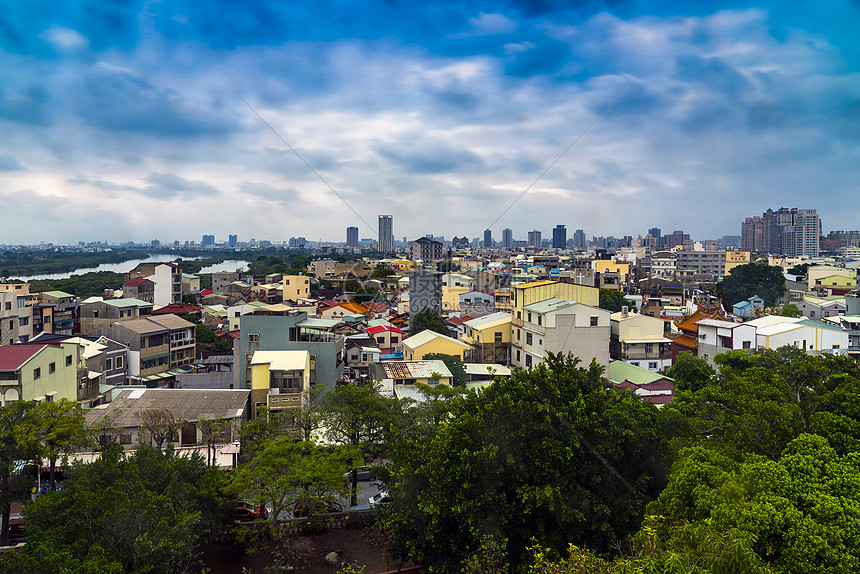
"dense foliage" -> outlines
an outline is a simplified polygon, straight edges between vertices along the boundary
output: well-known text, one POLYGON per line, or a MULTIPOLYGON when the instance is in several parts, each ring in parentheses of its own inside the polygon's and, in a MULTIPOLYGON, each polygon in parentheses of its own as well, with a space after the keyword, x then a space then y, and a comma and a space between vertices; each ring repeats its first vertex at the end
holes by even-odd
POLYGON ((107 271, 99 271, 97 272, 90 272, 61 279, 31 280, 29 283, 31 292, 40 292, 58 290, 83 298, 94 296, 103 296, 106 289, 116 290, 121 289, 124 282, 124 274, 107 271))
POLYGON ((626 391, 608 391, 601 376, 602 368, 595 364, 584 370, 576 359, 551 355, 533 371, 517 371, 509 380, 499 380, 480 395, 472 395, 459 402, 432 436, 408 438, 398 442, 392 453, 391 490, 394 500, 383 521, 395 540, 392 549, 396 557, 416 560, 435 572, 457 572, 490 539, 506 555, 506 571, 517 571, 527 560, 526 548, 532 539, 558 552, 574 540, 606 551, 614 541, 636 530, 647 502, 658 494, 666 465, 666 445, 660 431, 657 409, 626 391))
POLYGON ((715 294, 721 298, 725 307, 729 308, 734 304, 754 296, 762 297, 766 306, 771 307, 775 305, 776 300, 784 294, 785 288, 785 281, 782 268, 760 263, 751 263, 734 267, 728 275, 715 285, 715 294))
POLYGON ((127 261, 146 258, 150 254, 139 251, 127 251, 120 249, 115 250, 92 252, 64 251, 34 250, 17 251, 7 250, 0 253, 0 277, 9 278, 42 274, 66 273, 81 268, 91 268, 106 263, 121 263, 127 261))
POLYGON ((599 289, 599 307, 614 313, 622 311, 622 307, 627 306, 630 310, 635 310, 633 303, 625 299, 621 291, 613 289, 599 289))
POLYGON ((185 572, 192 564, 193 551, 200 542, 219 532, 229 510, 229 500, 222 495, 225 476, 222 471, 206 466, 200 456, 186 457, 144 446, 125 458, 121 447, 114 445, 102 452, 101 458, 89 464, 78 464, 69 472, 62 491, 43 495, 24 507, 29 540, 22 553, 7 553, 0 562, 0 572, 33 574, 65 572, 132 573, 165 573, 185 572))
POLYGON ((442 360, 452 375, 452 381, 454 386, 461 387, 465 386, 467 380, 467 376, 464 364, 461 358, 457 356, 438 353, 429 353, 424 356, 424 360, 442 360))

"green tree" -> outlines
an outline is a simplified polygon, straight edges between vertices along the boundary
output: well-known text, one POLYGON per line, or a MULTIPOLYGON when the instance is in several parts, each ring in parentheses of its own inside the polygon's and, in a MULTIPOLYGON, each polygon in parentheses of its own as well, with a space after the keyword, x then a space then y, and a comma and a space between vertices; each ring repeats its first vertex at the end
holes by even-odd
POLYGON ((729 275, 725 277, 716 285, 715 290, 716 295, 721 298, 724 305, 728 308, 737 303, 756 295, 764 299, 765 305, 771 307, 775 305, 776 299, 782 296, 785 291, 785 281, 782 268, 760 263, 751 263, 735 267, 731 270, 729 275))
POLYGON ((226 419, 219 415, 213 418, 202 418, 197 421, 197 429, 200 431, 202 440, 207 445, 207 465, 215 465, 216 461, 216 448, 218 444, 224 444, 232 441, 233 433, 233 421, 230 419, 226 419))
POLYGON ((6 546, 8 542, 11 498, 10 478, 13 467, 17 461, 34 459, 40 455, 39 443, 28 429, 34 427, 36 423, 35 409, 37 405, 31 401, 17 401, 0 408, 0 512, 2 512, 2 524, 0 524, 0 546, 6 546))
POLYGON ((33 419, 34 425, 26 430, 40 442, 42 455, 49 460, 49 482, 51 491, 55 490, 56 480, 56 463, 60 456, 71 454, 88 443, 89 437, 82 409, 78 404, 65 399, 55 402, 44 402, 36 406, 33 413, 33 419))
MULTIPOLYGON (((320 405, 321 412, 325 420, 326 436, 333 443, 357 448, 363 456, 378 454, 391 426, 393 408, 390 400, 380 394, 375 384, 359 385, 338 385, 335 390, 324 395, 320 405)), ((353 471, 351 483, 351 505, 357 505, 357 474, 353 471)))
POLYGON ((389 489, 394 501, 384 512, 383 522, 393 537, 392 551, 396 558, 411 559, 439 573, 456 572, 487 543, 487 536, 502 546, 495 551, 508 557, 508 572, 516 572, 527 562, 526 548, 531 539, 558 552, 564 550, 570 540, 606 551, 613 542, 634 531, 642 517, 646 500, 657 495, 666 466, 667 445, 659 429, 656 407, 637 398, 629 391, 612 390, 601 376, 602 368, 594 362, 588 369, 579 368, 577 359, 552 354, 532 371, 515 370, 513 377, 497 381, 482 393, 467 396, 434 435, 398 441, 393 450, 389 489))
POLYGON ((429 330, 450 336, 451 331, 446 324, 445 320, 430 307, 426 307, 410 318, 410 326, 409 330, 412 335, 417 334, 425 330, 429 330))
POLYGON ((704 359, 696 356, 690 351, 684 351, 678 354, 672 367, 666 372, 666 376, 674 379, 676 387, 683 390, 696 391, 705 386, 716 373, 715 369, 704 359))
POLYGON ((784 305, 780 311, 780 315, 785 317, 798 318, 802 317, 802 313, 798 306, 792 303, 784 305))
POLYGON ((393 270, 387 267, 381 266, 377 266, 377 268, 372 271, 369 278, 376 279, 384 279, 392 275, 396 274, 393 270))
POLYGON ((459 387, 464 387, 467 380, 467 376, 464 364, 461 358, 457 356, 438 353, 429 353, 424 356, 424 360, 442 360, 452 375, 452 385, 459 387))
POLYGON ((633 303, 625 299, 621 291, 613 289, 599 289, 599 307, 614 313, 621 311, 623 306, 633 309, 634 307, 633 303))
POLYGON ((153 408, 143 410, 136 415, 140 421, 140 430, 142 435, 148 435, 151 441, 154 442, 157 449, 162 450, 165 443, 172 443, 177 434, 186 422, 185 420, 174 416, 168 409, 162 409, 153 408))
POLYGON ((25 572, 36 574, 62 572, 93 572, 163 574, 187 571, 193 551, 199 543, 218 533, 228 510, 228 500, 221 494, 225 476, 221 470, 207 468, 199 456, 186 457, 144 446, 125 458, 121 446, 114 444, 107 448, 100 459, 88 464, 79 463, 69 472, 62 491, 43 495, 24 507, 29 541, 21 553, 6 553, 0 563, 0 573, 25 572))
POLYGON ((726 532, 733 528, 754 536, 753 550, 776 571, 788 574, 813 572, 844 573, 860 571, 860 549, 856 544, 860 531, 860 462, 856 453, 839 456, 824 437, 804 433, 789 443, 776 461, 752 455, 740 462, 703 447, 690 448, 676 464, 668 485, 659 498, 654 510, 664 517, 662 527, 666 533, 680 524, 700 525, 709 522, 717 531, 726 532))
POLYGON ((347 449, 326 449, 309 442, 295 442, 286 437, 280 437, 267 441, 255 454, 249 462, 238 466, 232 475, 231 490, 241 497, 257 505, 270 507, 270 518, 273 524, 285 515, 291 515, 295 508, 305 508, 313 512, 322 512, 339 498, 345 497, 348 492, 348 484, 344 474, 348 468, 348 460, 355 454, 347 449))
POLYGON ((352 279, 347 279, 343 284, 343 290, 347 292, 355 293, 359 291, 361 287, 360 283, 356 280, 352 279))
POLYGON ((808 269, 813 265, 809 264, 801 264, 793 267, 788 270, 787 273, 797 276, 806 277, 808 273, 808 269))

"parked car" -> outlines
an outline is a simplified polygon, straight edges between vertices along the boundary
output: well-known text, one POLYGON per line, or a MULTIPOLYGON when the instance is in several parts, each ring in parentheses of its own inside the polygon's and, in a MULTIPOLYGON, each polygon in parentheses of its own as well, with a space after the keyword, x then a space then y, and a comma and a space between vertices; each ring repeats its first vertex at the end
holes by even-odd
POLYGON ((368 503, 370 507, 374 507, 390 503, 392 499, 387 491, 381 491, 376 494, 370 497, 368 503))
POLYGON ((318 514, 342 512, 343 508, 341 504, 337 502, 329 500, 324 500, 320 501, 313 501, 313 503, 299 503, 294 509, 294 517, 304 517, 309 516, 312 514, 318 514))
MULTIPOLYGON (((356 469, 357 473, 357 482, 367 481, 371 480, 371 468, 366 466, 356 469)), ((352 471, 347 471, 344 475, 347 479, 351 481, 352 471)))
POLYGON ((264 520, 268 518, 269 514, 265 506, 255 506, 246 502, 237 502, 234 507, 233 511, 234 519, 236 520, 245 521, 262 519, 264 520))

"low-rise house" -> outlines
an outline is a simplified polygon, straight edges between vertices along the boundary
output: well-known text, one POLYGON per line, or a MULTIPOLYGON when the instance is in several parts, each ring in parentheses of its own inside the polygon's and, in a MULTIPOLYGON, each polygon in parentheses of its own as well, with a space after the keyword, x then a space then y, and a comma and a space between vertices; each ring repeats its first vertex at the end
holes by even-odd
POLYGON ((150 303, 154 303, 155 289, 155 282, 146 277, 137 277, 126 281, 122 284, 123 298, 138 299, 150 303))
POLYGON ((99 299, 85 301, 81 304, 80 313, 81 332, 88 335, 95 334, 99 327, 115 322, 120 321, 140 318, 153 314, 154 305, 150 302, 129 298, 103 300, 99 299))
POLYGON ((732 307, 732 315, 745 319, 751 319, 761 314, 764 310, 764 301, 761 297, 753 296, 746 300, 735 303, 732 307))
POLYGON ((292 275, 288 276, 284 276, 281 283, 282 297, 281 301, 290 301, 295 302, 302 298, 308 298, 310 295, 310 277, 303 275, 292 275))
POLYGON ((714 357, 731 350, 741 350, 752 351, 757 348, 756 327, 749 323, 738 323, 716 319, 700 319, 698 323, 698 356, 706 360, 711 364, 715 366, 714 357))
POLYGON ((152 303, 162 306, 172 303, 180 303, 182 296, 182 274, 177 263, 167 262, 152 263, 144 262, 139 264, 126 275, 126 281, 138 278, 147 278, 154 283, 152 303))
POLYGON ((364 334, 345 336, 344 357, 346 365, 345 372, 351 381, 359 381, 368 379, 370 365, 380 361, 381 351, 374 339, 364 334))
POLYGON ((459 295, 459 309, 461 313, 476 318, 491 314, 495 312, 495 304, 496 298, 493 293, 485 291, 478 291, 472 290, 459 295))
POLYGON ((10 344, 28 341, 34 335, 33 330, 33 304, 36 297, 29 292, 29 283, 6 283, 0 285, 0 344, 10 344))
POLYGON ((829 275, 815 279, 815 285, 812 290, 824 296, 833 295, 843 295, 857 289, 857 282, 855 277, 847 277, 840 275, 829 275))
POLYGON ((182 294, 198 294, 201 290, 200 277, 196 275, 183 273, 181 275, 181 286, 182 294))
MULTIPOLYGON (((218 437, 219 450, 227 454, 238 452, 233 442, 238 441, 240 426, 249 419, 251 413, 250 390, 194 389, 151 389, 124 389, 110 402, 84 411, 87 424, 95 428, 103 424, 106 417, 110 424, 102 440, 115 440, 126 448, 134 448, 140 444, 152 444, 151 437, 143 427, 142 416, 145 412, 161 411, 170 414, 176 420, 182 423, 173 442, 178 442, 181 447, 193 447, 207 444, 207 437, 203 431, 203 420, 224 420, 224 434, 218 437), (231 450, 224 449, 226 444, 231 450)), ((231 455, 226 460, 234 460, 231 455)))
POLYGON ((802 299, 794 301, 803 316, 815 320, 821 320, 846 314, 846 301, 844 296, 839 296, 817 297, 809 295, 804 295, 802 299))
POLYGON ((372 380, 381 380, 385 385, 388 380, 395 385, 412 385, 419 383, 431 385, 440 384, 451 385, 453 377, 444 362, 440 360, 418 360, 416 361, 387 361, 371 365, 370 372, 372 380))
POLYGON ((845 331, 838 325, 828 322, 821 322, 803 318, 793 318, 777 316, 765 316, 746 323, 756 327, 756 348, 776 349, 783 346, 793 346, 803 349, 810 354, 828 353, 837 354, 847 354, 849 347, 849 332, 845 331))
POLYGON ((428 329, 404 339, 402 343, 404 358, 407 361, 420 361, 428 354, 442 354, 455 356, 465 361, 471 349, 471 346, 451 337, 432 331, 428 329))
POLYGON ((588 365, 592 359, 605 366, 609 363, 610 319, 610 312, 600 308, 569 300, 555 297, 524 306, 516 311, 523 315, 518 324, 514 318, 512 329, 512 364, 522 368, 527 368, 542 362, 547 352, 560 353, 571 353, 582 360, 583 364, 588 365))
POLYGON ((367 335, 375 341, 376 346, 382 349, 391 349, 401 345, 404 339, 404 334, 401 329, 390 324, 369 326, 366 331, 367 335))
POLYGON ((512 314, 504 312, 498 312, 469 320, 463 323, 463 332, 460 339, 471 347, 470 360, 482 363, 510 364, 512 314))
POLYGON ((57 342, 29 342, 0 346, 0 400, 3 406, 20 400, 57 401, 63 399, 79 401, 79 388, 83 385, 85 393, 87 384, 86 369, 81 361, 79 345, 73 344, 64 344, 57 342))
POLYGON ((634 366, 646 368, 651 371, 663 372, 670 367, 672 362, 671 349, 671 340, 665 337, 665 322, 660 318, 630 312, 625 310, 610 315, 611 332, 610 337, 610 356, 613 360, 626 362, 634 366))
POLYGON ((350 301, 345 303, 338 303, 322 309, 318 313, 321 318, 326 319, 338 319, 350 315, 362 315, 366 317, 372 314, 369 309, 362 304, 350 301))
POLYGON ((616 387, 630 389, 641 399, 655 404, 658 408, 672 401, 674 397, 674 380, 659 373, 621 361, 612 361, 607 368, 605 377, 616 387))
POLYGON ((41 332, 70 335, 74 332, 79 319, 80 299, 68 293, 56 290, 43 292, 37 295, 37 301, 34 306, 34 314, 33 331, 34 335, 41 332), (40 307, 40 321, 36 320, 35 307, 40 307), (44 319, 50 315, 50 322, 44 319))

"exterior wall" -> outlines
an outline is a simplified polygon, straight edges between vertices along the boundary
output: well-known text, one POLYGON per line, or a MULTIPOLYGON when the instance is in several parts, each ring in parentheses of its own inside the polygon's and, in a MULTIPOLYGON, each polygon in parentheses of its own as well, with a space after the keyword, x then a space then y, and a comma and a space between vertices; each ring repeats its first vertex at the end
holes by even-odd
POLYGON ((296 275, 292 276, 286 276, 282 278, 283 292, 282 300, 298 301, 299 298, 307 298, 310 294, 310 282, 308 276, 300 275, 296 275))
POLYGON ((181 274, 175 266, 164 264, 160 264, 155 266, 153 278, 152 279, 155 284, 153 303, 156 305, 163 306, 181 302, 181 274))
POLYGON ((443 339, 436 339, 422 345, 415 349, 411 349, 408 345, 409 338, 403 346, 404 360, 410 361, 415 360, 423 360, 425 355, 436 353, 457 356, 465 361, 469 351, 469 348, 464 348, 461 344, 443 339))
POLYGON ((29 295, 29 289, 27 284, 21 284, 25 287, 17 291, 13 289, 0 291, 0 344, 10 344, 28 341, 32 334, 32 318, 33 310, 31 304, 32 296, 29 295))
POLYGON ((514 322, 521 321, 521 317, 516 316, 524 306, 556 297, 578 302, 594 307, 599 304, 599 290, 592 287, 560 282, 547 282, 534 285, 516 285, 511 287, 511 303, 514 310, 514 322))
POLYGON ((545 325, 540 326, 535 323, 524 322, 520 334, 514 336, 511 361, 513 365, 525 368, 541 363, 547 351, 555 353, 570 352, 581 359, 583 365, 587 366, 593 359, 605 366, 609 365, 610 312, 598 308, 580 305, 545 314, 545 325), (597 326, 591 326, 592 316, 597 317, 597 326), (532 342, 528 342, 530 333, 532 342))
POLYGON ((750 263, 751 259, 751 253, 748 251, 726 251, 725 275, 728 275, 734 267, 750 263))
POLYGON ((26 401, 48 396, 48 393, 56 393, 53 397, 54 402, 64 398, 74 402, 78 401, 78 365, 79 357, 76 345, 56 347, 50 345, 44 348, 21 367, 19 379, 21 384, 21 399, 26 401), (40 372, 40 376, 36 378, 34 373, 37 368, 40 372), (49 371, 54 364, 54 372, 49 371))
POLYGON ((840 268, 829 266, 810 266, 807 271, 807 288, 811 291, 815 289, 816 285, 816 281, 825 277, 837 275, 848 278, 852 278, 856 276, 856 272, 850 269, 840 268))
POLYGON ((461 311, 460 302, 461 296, 470 291, 469 287, 464 287, 448 286, 442 285, 442 309, 447 312, 454 311, 461 311))
POLYGON ((757 348, 757 337, 756 328, 751 325, 740 325, 732 329, 706 325, 699 325, 698 335, 699 337, 698 344, 699 356, 705 358, 711 365, 715 365, 714 357, 731 350, 743 350, 751 352, 757 348), (728 336, 728 340, 723 339, 728 336))
POLYGON ((832 351, 834 348, 844 350, 849 348, 848 332, 813 327, 801 324, 797 329, 769 336, 757 334, 757 341, 758 347, 764 347, 774 349, 784 346, 797 346, 801 348, 806 345, 805 350, 810 353, 826 351, 832 351))

